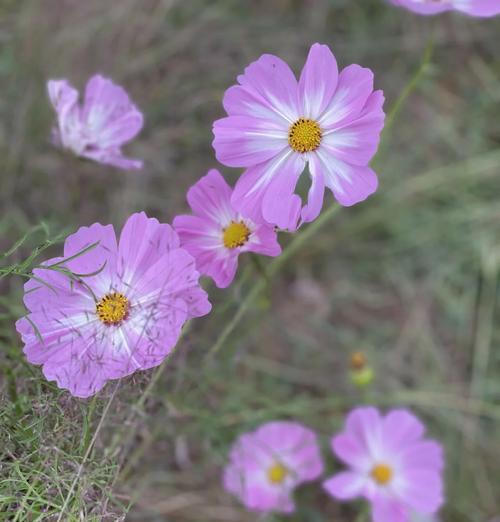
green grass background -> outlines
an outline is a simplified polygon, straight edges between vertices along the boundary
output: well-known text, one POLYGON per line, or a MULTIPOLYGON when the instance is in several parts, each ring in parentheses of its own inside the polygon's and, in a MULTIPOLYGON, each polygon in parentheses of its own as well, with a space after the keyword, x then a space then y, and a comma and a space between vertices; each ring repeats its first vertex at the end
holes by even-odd
MULTIPOLYGON (((45 381, 39 369, 25 363, 13 323, 22 313, 22 278, 11 274, 0 280, 0 521, 248 522, 286 520, 278 517, 266 519, 247 513, 221 489, 220 476, 229 446, 238 434, 270 419, 295 418, 319 431, 329 474, 340 467, 329 453, 328 438, 341 427, 345 412, 354 405, 368 402, 384 407, 409 405, 427 422, 429 433, 446 445, 447 504, 441 516, 445 522, 491 522, 500 516, 500 371, 498 289, 500 249, 500 19, 475 20, 456 15, 425 18, 387 6, 382 0, 0 0, 0 253, 28 234, 21 246, 9 256, 0 257, 0 267, 16 266, 24 271, 61 249, 60 236, 95 221, 120 225, 130 213, 142 209, 166 222, 186 210, 185 193, 190 185, 216 163, 211 146, 211 121, 223 115, 221 96, 244 66, 264 52, 277 53, 299 72, 311 43, 318 41, 331 45, 342 67, 354 62, 372 68, 391 108, 417 70, 430 38, 434 39, 434 54, 385 137, 376 162, 381 188, 368 202, 337 212, 321 225, 302 229, 290 255, 275 265, 262 258, 267 283, 248 259, 242 259, 239 282, 222 292, 207 284, 215 308, 209 316, 194 322, 165 366, 110 384, 94 400, 77 400, 45 381), (126 173, 75 159, 54 149, 48 141, 53 117, 44 88, 47 78, 66 77, 80 88, 94 72, 102 72, 125 86, 146 117, 145 129, 126 151, 147 161, 142 173, 126 173), (365 351, 377 375, 371 389, 360 393, 349 381, 349 357, 356 349, 365 351), (216 346, 216 357, 206 356, 216 346)), ((362 504, 336 505, 316 484, 299 489, 294 522, 367 522, 362 504)), ((222 169, 233 183, 238 171, 222 169)), ((328 194, 325 209, 334 203, 328 194)), ((295 240, 283 236, 284 246, 295 240)))

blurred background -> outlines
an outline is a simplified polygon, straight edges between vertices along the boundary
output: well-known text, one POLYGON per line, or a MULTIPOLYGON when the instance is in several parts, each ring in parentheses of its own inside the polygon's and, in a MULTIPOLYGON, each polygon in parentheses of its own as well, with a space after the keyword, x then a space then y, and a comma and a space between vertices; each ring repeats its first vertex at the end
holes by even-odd
MULTIPOLYGON (((447 503, 440 520, 450 522, 487 522, 500 516, 500 342, 498 274, 500 257, 500 19, 476 20, 457 15, 426 18, 390 6, 382 0, 85 0, 0 0, 0 254, 32 230, 16 253, 0 259, 0 267, 19 262, 80 226, 98 221, 120 226, 129 214, 141 209, 167 223, 186 209, 185 190, 216 163, 211 145, 213 120, 223 116, 222 95, 246 65, 264 52, 280 55, 299 73, 311 44, 317 41, 331 45, 341 68, 354 62, 371 68, 390 108, 418 69, 430 38, 435 42, 432 58, 385 138, 375 166, 380 176, 380 190, 365 203, 343 210, 313 235, 282 265, 230 334, 221 338, 243 300, 259 278, 248 259, 240 258, 242 279, 225 292, 205 283, 215 307, 210 315, 195 322, 163 372, 147 371, 124 380, 117 389, 110 383, 95 401, 76 400, 44 380, 40 370, 25 363, 13 321, 23 314, 21 277, 0 279, 0 520, 31 521, 248 522, 267 519, 248 513, 223 491, 219 480, 229 446, 240 433, 268 420, 294 418, 319 431, 329 474, 340 467, 329 451, 329 437, 342 426, 344 414, 354 405, 409 406, 427 422, 430 435, 444 442, 447 455, 447 503), (128 155, 146 160, 143 172, 124 172, 75 159, 49 144, 54 117, 45 92, 48 78, 66 78, 80 89, 96 71, 124 86, 145 116, 145 130, 126 149, 128 155), (375 376, 372 385, 360 391, 351 381, 350 358, 354 352, 363 351, 375 376), (206 353, 223 340, 216 358, 206 359, 206 353)), ((297 491, 298 512, 287 520, 298 522, 368 521, 361 503, 338 505, 313 484, 297 491)), ((39 261, 59 251, 60 244, 43 251, 39 261)), ((221 168, 233 184, 240 172, 221 168)), ((324 206, 334 203, 329 193, 324 206)))

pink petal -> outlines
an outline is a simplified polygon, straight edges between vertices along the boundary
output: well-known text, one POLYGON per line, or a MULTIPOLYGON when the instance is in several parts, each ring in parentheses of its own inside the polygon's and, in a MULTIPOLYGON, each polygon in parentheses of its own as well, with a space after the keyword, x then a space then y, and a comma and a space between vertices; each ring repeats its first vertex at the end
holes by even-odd
POLYGON ((382 427, 382 431, 385 443, 394 450, 398 450, 411 444, 417 441, 423 436, 425 429, 422 423, 410 411, 403 409, 397 409, 389 412, 383 420, 382 427))
POLYGON ((328 46, 315 43, 310 49, 309 54, 299 80, 299 97, 302 103, 303 111, 303 116, 316 120, 320 117, 330 102, 337 86, 338 76, 338 69, 336 59, 328 46))
POLYGON ((353 472, 342 472, 325 481, 323 484, 323 488, 332 496, 337 499, 344 501, 353 499, 361 495, 363 489, 367 479, 363 475, 353 472))
POLYGON ((331 129, 354 119, 359 116, 373 90, 373 72, 369 69, 360 67, 359 65, 353 64, 340 71, 336 91, 319 121, 323 129, 331 129))
POLYGON ((299 423, 290 421, 272 421, 261 426, 255 433, 255 440, 257 445, 272 458, 276 454, 294 474, 294 484, 315 480, 323 473, 323 463, 316 434, 311 430, 299 423))
POLYGON ((436 14, 453 9, 453 5, 451 3, 429 2, 423 2, 415 0, 391 0, 394 5, 404 7, 412 11, 420 14, 429 15, 436 14))
POLYGON ((444 460, 442 446, 436 442, 432 441, 423 441, 421 442, 416 442, 407 447, 402 454, 402 464, 407 469, 427 469, 442 470, 444 466, 444 460))
POLYGON ((116 148, 98 148, 86 147, 79 155, 102 164, 109 165, 124 170, 140 170, 144 164, 142 160, 128 158, 123 156, 122 151, 116 148))
POLYGON ((58 128, 54 130, 54 138, 57 145, 72 148, 77 145, 81 140, 80 132, 81 120, 81 112, 78 103, 79 92, 71 86, 66 80, 50 80, 47 84, 47 88, 50 100, 57 113, 58 128))
POLYGON ((500 4, 498 0, 472 0, 469 6, 463 6, 465 7, 458 6, 457 8, 461 10, 470 15, 482 17, 489 17, 494 16, 500 14, 500 4))
POLYGON ((368 99, 367 104, 358 118, 332 130, 325 133, 322 140, 321 145, 331 154, 340 160, 351 164, 363 166, 368 164, 377 150, 380 139, 380 133, 383 127, 385 115, 382 109, 384 98, 381 91, 375 91, 368 99))
POLYGON ((113 276, 116 270, 117 248, 116 236, 112 225, 103 226, 97 222, 89 227, 82 227, 75 233, 71 235, 66 239, 64 247, 64 258, 76 257, 64 264, 73 272, 82 276, 85 282, 90 284, 104 294, 109 291, 113 276), (91 248, 89 248, 93 245, 97 245, 91 248))
POLYGON ((394 500, 383 498, 376 499, 373 504, 373 522, 409 522, 409 511, 404 505, 394 500))
POLYGON ((298 106, 298 87, 296 78, 288 65, 278 57, 268 54, 264 54, 256 61, 250 64, 245 70, 244 74, 238 77, 239 83, 246 89, 261 99, 278 114, 292 124, 300 116, 298 106))
POLYGON ((100 148, 106 148, 119 146, 129 141, 137 135, 143 126, 143 115, 130 100, 129 96, 123 88, 115 84, 110 80, 99 75, 95 75, 87 82, 83 112, 83 118, 91 134, 98 137, 98 144, 100 148))
POLYGON ((235 85, 226 90, 223 100, 223 105, 226 111, 229 116, 247 116, 258 119, 267 121, 275 126, 277 125, 284 128, 288 128, 291 122, 277 112, 274 107, 253 89, 248 89, 240 85, 235 85))
POLYGON ((302 158, 298 154, 290 153, 283 157, 283 161, 279 163, 275 163, 265 175, 270 175, 270 179, 269 184, 264 194, 262 202, 262 214, 265 221, 272 224, 276 224, 280 228, 295 231, 300 214, 302 203, 300 197, 294 193, 299 177, 304 169, 304 163, 302 158), (275 171, 271 174, 271 168, 275 171))
POLYGON ((165 254, 170 250, 179 246, 179 240, 175 231, 167 224, 160 224, 156 218, 148 218, 144 211, 132 215, 127 219, 120 236, 118 252, 118 272, 122 274, 122 280, 131 286, 153 265, 165 254))
MULTIPOLYGON (((378 410, 373 407, 358 407, 351 411, 347 417, 346 422, 345 434, 353 438, 364 448, 365 452, 372 454, 376 452, 380 445, 381 437, 382 419, 378 410)), ((335 445, 333 449, 335 450, 335 445)))
POLYGON ((349 432, 339 434, 332 439, 332 449, 336 456, 346 464, 361 471, 365 471, 369 467, 371 460, 368 449, 364 443, 364 434, 357 431, 354 433, 349 432))
POLYGON ((423 470, 407 470, 404 477, 407 485, 402 496, 407 505, 412 509, 418 512, 426 514, 432 514, 437 512, 444 503, 443 488, 443 484, 440 472, 423 470))
POLYGON ((351 206, 364 200, 376 191, 378 186, 378 181, 375 173, 371 168, 362 166, 356 166, 339 160, 325 150, 318 150, 315 154, 311 156, 310 162, 316 164, 313 168, 317 172, 322 172, 326 184, 332 191, 335 197, 340 204, 344 206, 351 206))
POLYGON ((257 225, 246 246, 246 250, 260 254, 273 257, 278 256, 281 252, 281 248, 277 238, 277 234, 273 227, 265 224, 261 225, 257 225))
POLYGON ((212 169, 189 189, 187 196, 188 203, 195 214, 208 219, 217 225, 226 226, 231 220, 235 219, 236 213, 232 208, 230 203, 231 195, 231 189, 218 170, 212 169))
POLYGON ((225 165, 235 167, 248 167, 270 159, 280 153, 284 148, 288 147, 287 128, 277 125, 272 121, 246 116, 230 116, 214 122, 213 130, 214 134, 213 146, 215 150, 218 161, 225 165))
POLYGON ((310 222, 316 219, 320 213, 323 205, 325 183, 322 171, 317 169, 317 162, 313 160, 309 164, 311 175, 311 185, 308 193, 307 204, 302 208, 301 217, 304 222, 310 222))
POLYGON ((238 179, 231 198, 231 202, 234 208, 246 217, 257 223, 267 222, 273 224, 278 224, 274 219, 277 209, 279 215, 277 219, 281 224, 292 225, 295 229, 300 211, 300 198, 291 196, 290 187, 295 188, 297 179, 304 167, 304 163, 298 155, 286 150, 273 159, 250 168, 238 179), (276 176, 282 177, 275 186, 280 193, 283 191, 290 196, 284 201, 278 204, 279 209, 269 208, 272 204, 272 198, 276 196, 276 191, 271 191, 275 196, 268 196, 267 205, 269 211, 267 219, 263 214, 264 198, 276 176), (288 180, 282 179, 288 175, 288 180))

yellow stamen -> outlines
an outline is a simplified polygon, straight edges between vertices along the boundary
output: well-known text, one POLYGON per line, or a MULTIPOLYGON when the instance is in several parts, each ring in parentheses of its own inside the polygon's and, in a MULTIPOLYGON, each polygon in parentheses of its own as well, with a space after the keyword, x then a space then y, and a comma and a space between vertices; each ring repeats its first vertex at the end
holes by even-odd
POLYGON ((386 485, 391 480, 393 476, 393 472, 392 468, 385 464, 378 464, 372 469, 371 474, 372 478, 380 485, 386 485))
POLYGON ((275 463, 267 470, 267 476, 270 482, 274 484, 281 484, 285 480, 289 473, 288 469, 280 463, 275 463))
POLYGON ((320 145, 322 137, 322 132, 318 123, 312 119, 304 118, 300 118, 294 123, 293 123, 289 130, 288 139, 289 144, 294 151, 301 153, 310 152, 316 150, 320 145))
POLYGON ((225 247, 231 249, 242 246, 248 241, 251 231, 243 221, 237 222, 232 221, 223 231, 223 242, 225 247))
POLYGON ((114 292, 104 296, 96 305, 96 313, 99 319, 106 325, 117 325, 127 318, 129 310, 129 301, 122 293, 114 292))

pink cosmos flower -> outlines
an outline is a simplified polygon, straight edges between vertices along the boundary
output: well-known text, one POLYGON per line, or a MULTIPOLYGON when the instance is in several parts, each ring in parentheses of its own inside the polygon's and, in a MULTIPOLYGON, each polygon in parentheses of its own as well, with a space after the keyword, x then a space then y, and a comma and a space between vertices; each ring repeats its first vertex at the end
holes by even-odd
POLYGON ((224 471, 223 480, 225 489, 239 498, 248 509, 260 512, 278 512, 289 513, 294 511, 295 507, 292 497, 293 490, 300 484, 317 479, 323 473, 323 465, 316 436, 313 431, 296 422, 282 421, 274 421, 262 425, 255 431, 241 435, 232 448, 229 462, 224 471))
POLYGON ((441 13, 445 11, 455 10, 472 16, 483 17, 489 17, 500 14, 500 0, 391 0, 393 5, 404 7, 414 12, 425 15, 431 15, 441 13))
POLYGON ((434 515, 443 503, 443 484, 442 479, 443 461, 442 448, 438 443, 423 438, 425 429, 421 422, 411 413, 404 409, 392 410, 384 418, 374 407, 361 407, 354 410, 348 415, 344 431, 332 439, 332 447, 335 454, 350 467, 349 471, 341 472, 323 483, 326 491, 339 500, 349 500, 360 496, 366 498, 372 505, 373 522, 409 522, 411 516, 434 515))
POLYGON ((339 73, 335 57, 327 46, 316 43, 312 46, 298 82, 288 65, 278 57, 266 54, 248 66, 238 78, 239 85, 232 86, 226 91, 223 103, 228 116, 215 122, 213 144, 218 161, 229 166, 247 168, 236 184, 231 202, 239 211, 255 220, 261 219, 285 229, 295 230, 299 218, 306 222, 314 220, 322 209, 325 185, 342 205, 349 206, 365 199, 377 189, 377 176, 367 165, 376 152, 385 115, 382 108, 384 99, 381 91, 373 91, 373 72, 357 65, 350 65, 339 73), (295 191, 298 180, 308 164, 311 183, 305 207, 295 191))
POLYGON ((47 85, 48 93, 52 104, 57 114, 57 125, 53 131, 53 137, 55 144, 71 151, 78 156, 123 169, 142 169, 143 161, 124 157, 121 150, 121 146, 133 139, 139 132, 143 125, 143 115, 131 101, 125 90, 111 81, 99 75, 95 75, 87 83, 83 106, 79 102, 79 93, 65 80, 50 80, 47 85))
POLYGON ((77 397, 88 397, 99 391, 108 380, 120 378, 134 372, 159 365, 171 351, 178 340, 183 324, 190 318, 207 314, 212 309, 206 294, 198 284, 199 275, 195 268, 194 258, 179 246, 179 238, 171 227, 141 213, 136 213, 127 220, 118 242, 112 225, 103 226, 97 223, 89 227, 83 227, 65 240, 64 256, 46 261, 42 267, 34 270, 34 277, 26 283, 24 301, 29 313, 15 324, 25 345, 24 351, 29 362, 43 366, 44 376, 77 397), (71 278, 67 270, 75 274, 71 278))
POLYGON ((173 224, 180 237, 181 245, 195 258, 198 269, 201 273, 212 277, 219 289, 227 287, 233 281, 237 268, 239 254, 245 252, 253 252, 270 256, 278 256, 281 251, 274 228, 267 224, 258 224, 236 212, 231 203, 232 190, 218 171, 213 169, 190 188, 186 198, 195 215, 182 215, 175 218, 173 224))

